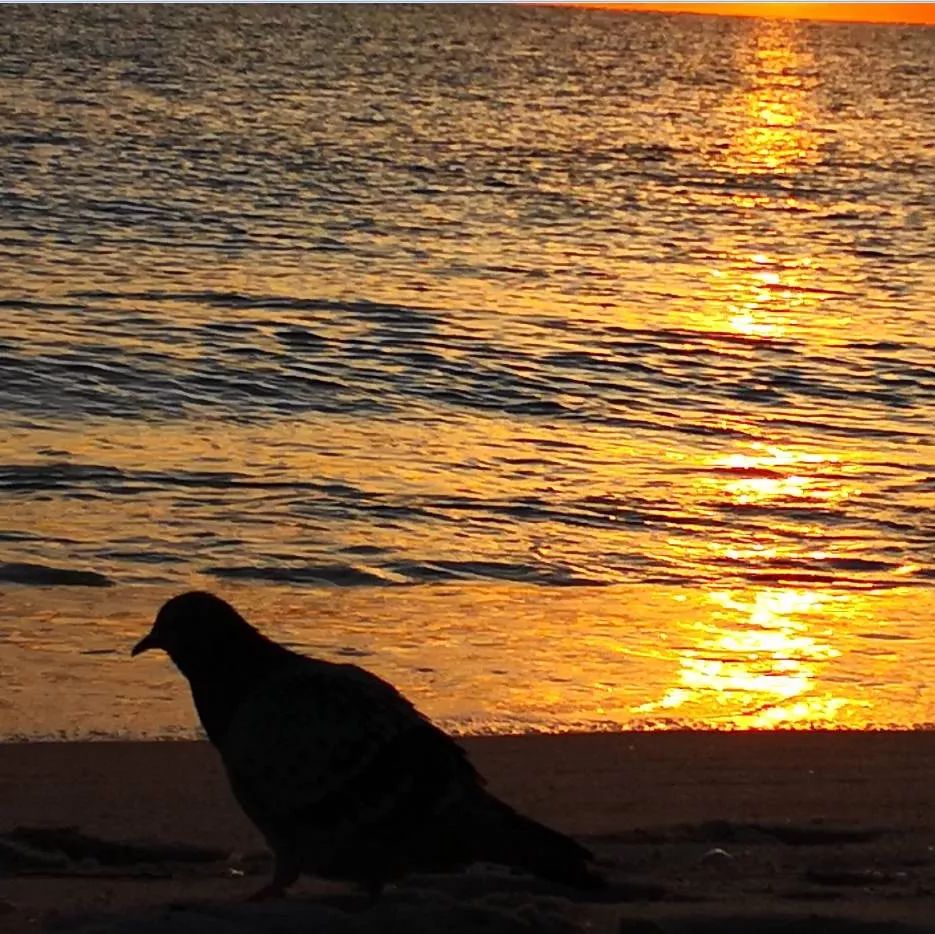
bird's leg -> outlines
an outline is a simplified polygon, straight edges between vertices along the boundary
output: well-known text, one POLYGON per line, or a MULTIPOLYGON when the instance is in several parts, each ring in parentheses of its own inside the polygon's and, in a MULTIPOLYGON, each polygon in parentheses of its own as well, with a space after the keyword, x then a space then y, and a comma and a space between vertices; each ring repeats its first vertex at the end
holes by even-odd
POLYGON ((365 884, 364 888, 368 898, 368 906, 372 907, 379 899, 384 887, 384 882, 381 880, 370 880, 365 884))
POLYGON ((298 878, 300 871, 291 857, 276 853, 275 858, 275 863, 273 876, 270 882, 248 897, 248 902, 261 901, 271 898, 285 897, 286 889, 298 878))

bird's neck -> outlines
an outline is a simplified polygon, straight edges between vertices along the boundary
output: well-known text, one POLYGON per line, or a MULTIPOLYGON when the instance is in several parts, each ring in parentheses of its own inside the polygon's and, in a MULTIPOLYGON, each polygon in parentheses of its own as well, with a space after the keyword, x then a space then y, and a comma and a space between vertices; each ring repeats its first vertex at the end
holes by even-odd
POLYGON ((209 740, 216 745, 222 740, 239 705, 252 690, 273 671, 290 661, 294 653, 257 633, 257 638, 235 646, 229 646, 228 650, 210 660, 210 666, 178 665, 189 682, 195 707, 209 740))

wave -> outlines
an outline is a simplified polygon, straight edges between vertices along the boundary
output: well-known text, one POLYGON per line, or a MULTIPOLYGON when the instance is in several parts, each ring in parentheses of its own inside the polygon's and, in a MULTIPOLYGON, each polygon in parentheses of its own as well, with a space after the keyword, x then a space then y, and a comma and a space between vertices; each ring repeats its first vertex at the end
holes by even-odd
POLYGON ((291 490, 306 492, 313 491, 328 495, 353 497, 364 495, 354 487, 342 483, 289 480, 262 479, 231 471, 174 470, 170 471, 124 469, 108 465, 56 461, 52 463, 0 465, 0 491, 21 492, 64 490, 88 487, 109 495, 145 493, 155 489, 178 488, 291 490))
POLYGON ((220 308, 248 310, 281 309, 298 311, 351 312, 365 316, 390 320, 405 320, 422 323, 436 320, 444 313, 442 309, 427 307, 417 307, 366 300, 339 301, 318 297, 279 295, 255 295, 235 292, 219 291, 176 292, 156 290, 135 291, 80 290, 68 292, 68 297, 84 301, 115 301, 126 300, 158 303, 169 302, 202 305, 220 308))
POLYGON ((311 585, 358 586, 382 586, 406 583, 404 579, 395 578, 391 575, 385 575, 376 570, 364 569, 344 564, 325 564, 293 567, 283 566, 244 565, 240 566, 217 566, 205 568, 204 572, 215 577, 238 580, 252 580, 283 583, 311 585))
POLYGON ((408 577, 412 582, 424 582, 494 580, 565 586, 602 586, 607 582, 577 573, 573 569, 562 566, 472 560, 466 561, 440 560, 431 562, 397 562, 392 565, 393 570, 408 577))
POLYGON ((98 572, 54 567, 38 564, 16 562, 0 564, 0 582, 37 586, 69 586, 110 587, 115 584, 110 578, 98 572))
POLYGON ((252 565, 212 566, 203 569, 205 573, 219 578, 310 585, 338 586, 342 587, 415 585, 433 583, 481 581, 505 581, 554 586, 604 586, 609 582, 583 575, 568 567, 505 562, 440 560, 431 562, 399 561, 377 566, 363 567, 340 563, 291 566, 287 565, 252 565))

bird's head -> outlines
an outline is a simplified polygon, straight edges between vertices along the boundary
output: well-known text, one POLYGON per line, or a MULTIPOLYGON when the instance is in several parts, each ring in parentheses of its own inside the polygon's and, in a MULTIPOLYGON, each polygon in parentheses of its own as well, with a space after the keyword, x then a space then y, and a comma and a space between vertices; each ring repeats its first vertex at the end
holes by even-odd
POLYGON ((192 591, 172 597, 160 608, 150 632, 133 647, 130 655, 135 656, 151 649, 160 649, 166 652, 177 667, 186 675, 199 671, 206 671, 227 663, 233 653, 246 654, 257 640, 266 641, 229 603, 211 593, 192 591))

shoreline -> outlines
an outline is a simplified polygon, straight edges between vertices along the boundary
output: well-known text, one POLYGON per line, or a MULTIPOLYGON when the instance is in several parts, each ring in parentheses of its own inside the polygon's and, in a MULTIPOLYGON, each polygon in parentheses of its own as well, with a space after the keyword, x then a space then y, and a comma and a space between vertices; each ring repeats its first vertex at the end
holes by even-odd
MULTIPOLYGON (((923 728, 935 722, 935 691, 922 666, 916 679, 904 676, 916 653, 929 644, 934 603, 931 592, 908 588, 876 593, 826 595, 818 591, 766 587, 715 594, 702 588, 625 584, 599 588, 477 582, 393 588, 321 588, 233 583, 211 588, 265 632, 305 654, 340 662, 354 661, 388 681, 436 723, 457 734, 629 729, 923 728)), ((164 657, 129 658, 129 649, 148 629, 161 602, 178 591, 177 585, 109 588, 90 595, 16 587, 4 592, 4 611, 13 633, 0 647, 0 667, 11 672, 0 717, 0 737, 33 738, 195 736, 196 719, 186 685, 164 657), (68 685, 70 703, 62 705, 49 683, 68 685)))
MULTIPOLYGON (((903 930, 935 932, 935 731, 651 732, 467 737, 460 740, 494 792, 527 814, 582 838, 604 863, 615 887, 610 901, 584 902, 513 877, 469 874, 404 884, 372 916, 375 932, 386 920, 378 912, 412 910, 414 919, 433 917, 439 929, 464 921, 464 912, 489 909, 493 895, 542 914, 530 930, 575 930, 588 923, 595 932, 617 933, 626 919, 657 925, 646 929, 690 934, 718 918, 728 932, 743 918, 783 919, 795 931, 828 930, 808 917, 856 924, 861 919, 912 926, 903 930)), ((260 907, 239 904, 266 872, 263 842, 233 802, 216 755, 205 741, 113 741, 0 743, 0 853, 8 861, 0 878, 0 930, 17 934, 54 927, 101 931, 134 930, 146 919, 154 931, 184 931, 194 915, 166 907, 181 901, 195 904, 235 930, 263 930, 262 911, 292 911, 297 926, 321 923, 320 912, 340 912, 328 923, 360 918, 357 903, 333 903, 334 893, 313 880, 302 880, 293 899, 260 907), (61 861, 61 840, 40 838, 39 850, 57 855, 55 866, 10 868, 11 834, 14 828, 77 828, 89 852, 61 861), (148 862, 111 865, 102 841, 150 847, 148 862), (168 843, 211 852, 195 860, 167 861, 163 851, 168 843), (82 928, 80 921, 91 917, 97 926, 82 928)), ((496 916, 490 930, 518 930, 496 916)))

